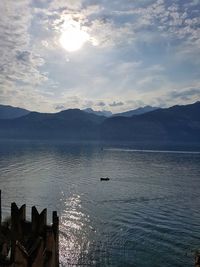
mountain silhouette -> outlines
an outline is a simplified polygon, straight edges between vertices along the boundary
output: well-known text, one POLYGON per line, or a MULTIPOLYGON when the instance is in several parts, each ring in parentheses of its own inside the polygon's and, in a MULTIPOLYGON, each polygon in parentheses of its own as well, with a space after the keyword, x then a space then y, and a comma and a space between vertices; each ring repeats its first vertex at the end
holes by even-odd
POLYGON ((136 109, 127 111, 125 112, 113 114, 113 116, 117 117, 116 116, 130 117, 134 115, 140 115, 148 112, 153 111, 160 108, 156 107, 148 106, 143 106, 145 107, 140 107, 136 109))
POLYGON ((104 110, 100 111, 96 111, 91 108, 87 108, 82 110, 88 113, 90 113, 101 116, 110 117, 112 116, 112 112, 110 111, 104 110))
POLYGON ((87 113, 78 109, 70 109, 56 113, 45 113, 31 112, 27 115, 19 118, 7 120, 0 120, 0 137, 6 136, 12 138, 45 138, 43 139, 56 138, 73 139, 77 140, 99 138, 99 125, 104 121, 105 117, 93 114, 87 113))
POLYGON ((108 118, 83 111, 79 109, 71 109, 59 112, 60 113, 44 113, 32 112, 22 117, 11 119, 0 119, 0 138, 27 139, 53 139, 76 140, 90 140, 113 141, 122 141, 145 142, 151 143, 160 142, 195 142, 200 143, 200 101, 193 104, 178 106, 174 106, 169 108, 159 109, 142 114, 129 117, 118 116, 108 118))
POLYGON ((0 119, 11 119, 21 117, 28 114, 31 111, 28 111, 28 110, 16 107, 14 107, 7 105, 0 105, 0 119))
POLYGON ((135 115, 131 117, 115 117, 109 118, 103 122, 101 129, 101 138, 105 140, 121 140, 140 141, 145 140, 151 142, 158 141, 180 141, 185 142, 192 141, 196 141, 200 142, 200 102, 196 102, 196 103, 188 105, 182 106, 174 106, 169 108, 163 109, 159 109, 143 114, 139 115, 135 115))

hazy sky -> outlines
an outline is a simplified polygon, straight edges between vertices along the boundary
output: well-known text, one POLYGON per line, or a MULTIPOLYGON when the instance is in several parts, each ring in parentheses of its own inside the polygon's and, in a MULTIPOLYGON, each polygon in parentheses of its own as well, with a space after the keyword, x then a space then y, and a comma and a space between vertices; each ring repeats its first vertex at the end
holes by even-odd
POLYGON ((76 107, 80 108, 91 107, 97 110, 105 109, 115 112, 131 109, 148 104, 156 106, 169 106, 175 104, 185 104, 200 100, 200 0, 138 0, 1 0, 0 5, 0 103, 23 107, 33 110, 53 112, 68 108, 76 107))

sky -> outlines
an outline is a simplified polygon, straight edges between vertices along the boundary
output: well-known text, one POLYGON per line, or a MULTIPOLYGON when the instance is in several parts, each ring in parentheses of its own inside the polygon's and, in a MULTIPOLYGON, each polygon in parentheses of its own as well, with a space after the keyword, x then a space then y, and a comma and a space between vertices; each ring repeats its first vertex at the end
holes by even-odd
POLYGON ((109 110, 113 112, 119 112, 147 105, 166 107, 178 104, 187 104, 200 100, 200 0, 110 0, 0 0, 0 104, 6 104, 43 112, 55 112, 70 108, 92 108, 96 110, 109 110))

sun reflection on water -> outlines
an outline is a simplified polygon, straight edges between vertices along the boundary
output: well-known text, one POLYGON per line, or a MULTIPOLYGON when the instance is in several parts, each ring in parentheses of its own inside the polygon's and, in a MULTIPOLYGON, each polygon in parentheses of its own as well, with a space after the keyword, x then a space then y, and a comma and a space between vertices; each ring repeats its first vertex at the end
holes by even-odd
POLYGON ((74 195, 65 201, 65 208, 62 215, 61 213, 60 224, 60 265, 63 267, 70 265, 74 266, 79 265, 83 257, 83 252, 85 258, 85 254, 89 253, 90 242, 88 236, 88 230, 90 223, 89 216, 83 213, 82 208, 80 195, 74 195))

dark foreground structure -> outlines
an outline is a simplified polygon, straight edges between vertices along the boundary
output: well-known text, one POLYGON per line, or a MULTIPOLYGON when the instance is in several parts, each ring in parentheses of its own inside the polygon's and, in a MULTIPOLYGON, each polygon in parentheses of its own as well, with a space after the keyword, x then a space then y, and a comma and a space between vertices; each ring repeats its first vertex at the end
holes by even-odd
MULTIPOLYGON (((11 214, 10 218, 2 222, 1 203, 1 189, 0 192, 0 267, 59 267, 59 219, 55 210, 52 214, 52 225, 47 225, 47 209, 44 209, 40 214, 37 210, 35 206, 32 207, 31 217, 31 221, 26 221, 26 206, 25 204, 18 208, 15 202, 11 204, 11 214)), ((195 254, 195 260, 194 267, 200 267, 200 251, 195 254)), ((79 266, 84 265, 88 266, 84 264, 80 264, 79 266)))
POLYGON ((31 221, 26 221, 26 205, 22 205, 19 209, 15 203, 11 203, 11 217, 6 221, 2 222, 1 209, 1 195, 0 198, 0 267, 8 266, 9 267, 59 267, 59 242, 58 238, 59 224, 59 219, 55 210, 52 215, 52 225, 47 225, 47 211, 45 208, 40 214, 37 210, 36 207, 32 207, 31 217, 31 221))

